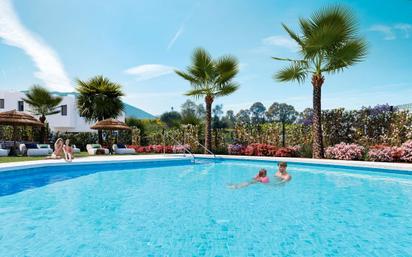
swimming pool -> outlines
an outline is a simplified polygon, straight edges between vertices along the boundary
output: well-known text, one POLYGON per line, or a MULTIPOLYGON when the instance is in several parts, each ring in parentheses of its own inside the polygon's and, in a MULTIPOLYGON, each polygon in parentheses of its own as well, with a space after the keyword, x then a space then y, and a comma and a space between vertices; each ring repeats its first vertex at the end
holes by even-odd
POLYGON ((364 169, 290 163, 288 169, 293 177, 292 181, 282 186, 259 184, 236 190, 229 189, 226 184, 246 181, 253 177, 260 168, 267 168, 273 182, 274 162, 224 160, 216 162, 203 160, 194 165, 188 160, 175 161, 76 165, 41 167, 0 173, 0 256, 229 256, 412 256, 412 176, 393 171, 389 173, 364 169))

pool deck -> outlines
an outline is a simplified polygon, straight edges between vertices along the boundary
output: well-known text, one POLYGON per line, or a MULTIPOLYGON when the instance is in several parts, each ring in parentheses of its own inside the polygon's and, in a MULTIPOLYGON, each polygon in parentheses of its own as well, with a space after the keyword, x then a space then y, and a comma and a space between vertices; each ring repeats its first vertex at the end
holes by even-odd
MULTIPOLYGON (((406 163, 392 163, 378 162, 356 161, 347 161, 339 160, 321 159, 299 158, 273 157, 245 156, 223 155, 216 155, 217 158, 243 160, 253 160, 276 161, 283 161, 291 163, 300 163, 317 164, 342 166, 385 169, 409 171, 412 173, 412 164, 406 163)), ((125 155, 103 156, 92 156, 75 159, 71 162, 75 164, 88 163, 112 163, 126 161, 145 161, 178 160, 194 158, 190 155, 176 154, 153 154, 151 155, 125 155)), ((47 159, 43 160, 3 163, 0 164, 0 171, 19 169, 32 167, 47 166, 69 165, 72 163, 68 163, 63 160, 54 160, 47 159)), ((195 158, 215 158, 211 155, 195 154, 195 158)))

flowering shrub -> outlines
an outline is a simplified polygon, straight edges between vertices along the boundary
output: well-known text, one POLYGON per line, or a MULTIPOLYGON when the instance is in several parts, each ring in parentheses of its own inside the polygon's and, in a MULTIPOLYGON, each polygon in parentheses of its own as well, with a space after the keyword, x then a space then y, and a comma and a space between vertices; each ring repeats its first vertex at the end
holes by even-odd
POLYGON ((180 145, 174 146, 166 145, 168 146, 159 145, 139 146, 133 145, 129 145, 128 148, 132 148, 133 149, 138 153, 164 153, 162 152, 169 153, 183 153, 185 148, 190 149, 190 146, 188 145, 180 145))
POLYGON ((250 156, 258 155, 257 154, 257 149, 256 145, 258 144, 252 144, 248 145, 245 149, 244 154, 250 156))
POLYGON ((401 157, 400 158, 401 160, 409 162, 412 162, 412 140, 408 140, 410 141, 407 141, 401 145, 402 153, 401 157))
POLYGON ((399 150, 402 150, 396 147, 392 147, 384 145, 377 145, 370 147, 368 154, 368 159, 372 161, 390 162, 399 159, 399 150))
POLYGON ((293 147, 282 147, 280 148, 276 151, 274 156, 279 157, 297 157, 299 156, 299 152, 300 148, 299 146, 295 146, 293 147))
POLYGON ((187 145, 177 145, 172 147, 172 152, 175 153, 184 153, 185 151, 185 149, 189 149, 190 151, 190 145, 186 144, 187 145))
POLYGON ((228 147, 228 154, 233 155, 240 155, 244 154, 245 150, 245 147, 243 145, 239 144, 229 144, 228 147))
POLYGON ((278 148, 274 145, 266 144, 253 143, 246 146, 246 147, 242 145, 238 144, 233 145, 229 145, 228 150, 229 154, 243 155, 254 156, 265 156, 288 157, 295 157, 299 156, 300 146, 286 147, 278 148))
POLYGON ((326 148, 325 154, 326 153, 327 158, 343 160, 359 160, 362 158, 365 148, 356 144, 347 144, 342 142, 342 143, 326 148))

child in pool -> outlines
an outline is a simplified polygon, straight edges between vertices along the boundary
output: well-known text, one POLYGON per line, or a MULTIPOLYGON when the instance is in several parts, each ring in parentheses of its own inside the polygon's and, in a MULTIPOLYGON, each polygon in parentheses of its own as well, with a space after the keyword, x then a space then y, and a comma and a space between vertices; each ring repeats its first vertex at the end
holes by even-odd
POLYGON ((269 183, 269 177, 267 175, 267 170, 265 169, 261 169, 257 175, 256 175, 254 179, 258 182, 265 183, 269 183))
POLYGON ((260 183, 269 183, 269 178, 267 175, 267 170, 265 169, 261 169, 258 174, 254 177, 252 181, 250 181, 238 184, 231 184, 230 183, 229 188, 236 189, 243 188, 253 184, 260 183))
POLYGON ((287 163, 285 162, 279 162, 278 165, 278 170, 275 174, 275 175, 281 183, 286 182, 291 180, 292 178, 288 172, 286 171, 287 167, 287 163))

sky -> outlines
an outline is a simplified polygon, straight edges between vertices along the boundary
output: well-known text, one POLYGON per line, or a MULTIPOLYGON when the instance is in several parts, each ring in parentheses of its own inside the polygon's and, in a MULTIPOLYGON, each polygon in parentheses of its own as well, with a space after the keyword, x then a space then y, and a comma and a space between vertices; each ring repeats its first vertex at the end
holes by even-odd
MULTIPOLYGON (((185 69, 190 63, 191 56, 195 47, 205 47, 215 58, 229 54, 235 56, 240 62, 240 71, 235 80, 240 84, 239 90, 230 96, 216 99, 215 104, 223 104, 224 110, 238 110, 248 108, 258 100, 268 107, 274 102, 283 102, 293 105, 300 111, 312 105, 312 88, 309 80, 302 84, 276 82, 271 76, 285 64, 271 59, 272 56, 293 57, 297 55, 296 46, 281 27, 282 22, 297 30, 298 18, 307 17, 320 8, 336 3, 336 1, 316 0, 307 1, 291 0, 197 0, 69 0, 0 0, 0 90, 25 90, 34 84, 40 84, 54 91, 75 91, 76 79, 86 80, 96 75, 103 75, 121 84, 126 95, 125 101, 150 113, 157 115, 174 108, 178 110, 187 97, 182 94, 190 88, 189 84, 174 73, 174 69, 185 69)), ((340 107, 350 109, 379 104, 399 105, 412 102, 412 0, 377 1, 373 0, 347 0, 338 2, 352 9, 358 19, 361 35, 367 40, 369 49, 366 60, 338 74, 326 75, 322 93, 322 107, 326 109, 340 107)))

